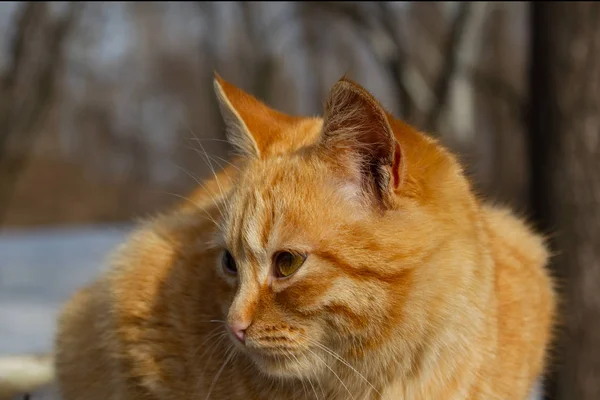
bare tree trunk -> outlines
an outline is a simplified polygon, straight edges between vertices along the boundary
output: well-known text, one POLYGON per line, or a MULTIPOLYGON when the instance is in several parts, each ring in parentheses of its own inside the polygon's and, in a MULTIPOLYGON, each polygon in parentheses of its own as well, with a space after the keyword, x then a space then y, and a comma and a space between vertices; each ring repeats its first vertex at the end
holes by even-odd
MULTIPOLYGON (((522 95, 517 91, 514 99, 503 95, 484 80, 477 87, 474 114, 479 130, 473 138, 474 145, 478 147, 477 165, 481 170, 474 168, 476 172, 480 172, 479 179, 483 191, 494 200, 511 206, 521 213, 528 207, 529 175, 529 162, 527 152, 528 131, 526 125, 514 107, 523 105, 522 95)), ((516 21, 515 14, 526 11, 526 7, 518 3, 478 3, 488 5, 487 18, 479 34, 484 44, 481 48, 477 68, 483 74, 501 81, 506 85, 521 88, 526 85, 526 66, 522 64, 521 73, 517 72, 520 59, 525 59, 525 49, 516 47, 508 37, 511 29, 515 29, 516 21)))
POLYGON ((469 2, 461 2, 458 6, 457 12, 452 24, 448 39, 443 50, 443 55, 444 63, 434 84, 434 89, 435 99, 433 104, 425 117, 424 126, 427 131, 431 132, 435 132, 442 112, 447 102, 453 76, 455 75, 458 59, 458 49, 460 48, 465 28, 467 21, 470 16, 473 4, 469 2))
POLYGON ((562 295, 563 307, 554 359, 555 369, 548 385, 548 398, 557 399, 600 400, 600 260, 600 2, 553 3, 532 2, 532 16, 531 125, 532 187, 532 207, 552 238, 555 252, 554 265, 562 295))
POLYGON ((36 137, 44 121, 56 91, 56 77, 61 69, 62 63, 63 45, 81 5, 75 3, 70 5, 66 16, 57 21, 52 21, 48 2, 26 2, 22 7, 22 12, 18 20, 11 50, 11 59, 7 73, 0 77, 0 225, 8 206, 13 188, 20 173, 24 169, 36 137))

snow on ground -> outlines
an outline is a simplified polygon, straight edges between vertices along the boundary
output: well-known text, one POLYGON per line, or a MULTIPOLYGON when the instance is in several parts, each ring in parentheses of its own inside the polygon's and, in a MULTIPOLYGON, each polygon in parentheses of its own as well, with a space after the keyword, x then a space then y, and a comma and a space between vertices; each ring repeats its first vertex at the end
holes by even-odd
POLYGON ((57 313, 61 306, 75 290, 93 279, 105 266, 106 257, 124 237, 129 230, 129 226, 96 226, 79 228, 58 228, 34 230, 20 230, 0 232, 0 356, 27 353, 43 353, 51 350, 57 313))

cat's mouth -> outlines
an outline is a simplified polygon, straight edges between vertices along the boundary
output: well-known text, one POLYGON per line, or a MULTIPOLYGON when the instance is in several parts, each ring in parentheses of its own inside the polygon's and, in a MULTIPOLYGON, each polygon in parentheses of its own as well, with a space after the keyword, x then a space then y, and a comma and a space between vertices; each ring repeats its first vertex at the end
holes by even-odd
POLYGON ((264 340, 247 338, 245 345, 238 346, 252 361, 263 373, 277 377, 305 377, 313 375, 315 371, 321 365, 314 365, 318 362, 314 351, 304 347, 299 343, 295 343, 290 340, 281 340, 277 343, 273 343, 273 341, 268 339, 264 340))
POLYGON ((264 373, 276 377, 310 377, 315 375, 321 369, 322 360, 318 354, 318 349, 309 346, 309 342, 299 335, 286 335, 279 332, 263 332, 245 335, 244 340, 240 340, 229 328, 228 330, 229 335, 236 348, 246 355, 256 366, 260 370, 264 373))
POLYGON ((310 353, 304 352, 297 349, 293 350, 273 349, 264 350, 256 349, 251 349, 246 352, 257 367, 264 373, 277 377, 306 377, 312 375, 315 369, 314 360, 310 353))
POLYGON ((304 350, 299 346, 286 343, 280 343, 276 345, 257 342, 250 340, 249 339, 244 347, 244 351, 250 356, 261 360, 265 360, 268 362, 279 362, 282 360, 293 360, 296 358, 300 358, 304 357, 304 350))

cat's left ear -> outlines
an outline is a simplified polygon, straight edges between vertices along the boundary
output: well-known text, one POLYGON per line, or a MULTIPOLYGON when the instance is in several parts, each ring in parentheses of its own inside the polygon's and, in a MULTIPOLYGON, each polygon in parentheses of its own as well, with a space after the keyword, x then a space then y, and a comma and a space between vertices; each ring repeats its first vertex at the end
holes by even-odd
POLYGON ((402 151, 388 120, 388 115, 376 99, 361 86, 344 77, 331 88, 326 105, 321 143, 330 153, 338 157, 342 154, 344 162, 357 174, 363 190, 379 205, 386 209, 392 208, 394 201, 394 192, 402 184, 404 169, 402 151))

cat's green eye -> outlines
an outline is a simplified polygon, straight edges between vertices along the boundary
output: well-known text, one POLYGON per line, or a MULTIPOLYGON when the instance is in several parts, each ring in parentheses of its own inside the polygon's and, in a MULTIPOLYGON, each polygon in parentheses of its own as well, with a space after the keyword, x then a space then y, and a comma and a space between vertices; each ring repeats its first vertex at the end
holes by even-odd
POLYGON ((297 271, 304 262, 307 256, 287 251, 281 251, 276 254, 274 258, 274 262, 275 276, 283 278, 290 276, 297 271))

